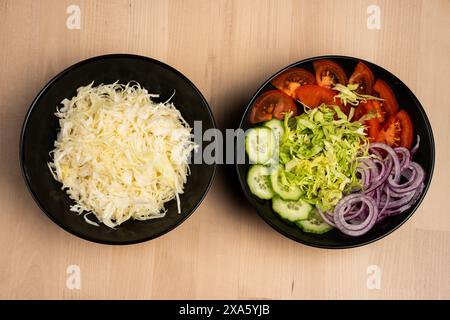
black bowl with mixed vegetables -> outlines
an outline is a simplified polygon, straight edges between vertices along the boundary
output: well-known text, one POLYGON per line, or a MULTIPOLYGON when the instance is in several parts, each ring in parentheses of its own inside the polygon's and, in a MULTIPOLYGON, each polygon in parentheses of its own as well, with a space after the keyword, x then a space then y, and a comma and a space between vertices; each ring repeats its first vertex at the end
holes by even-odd
POLYGON ((406 85, 388 71, 372 63, 359 59, 340 56, 323 56, 300 61, 280 71, 264 83, 251 100, 239 126, 246 131, 245 140, 246 164, 237 164, 238 175, 245 194, 262 218, 278 231, 296 241, 317 247, 332 248, 346 248, 366 244, 381 238, 397 228, 410 217, 420 204, 429 186, 434 166, 434 142, 430 123, 420 103, 406 85))

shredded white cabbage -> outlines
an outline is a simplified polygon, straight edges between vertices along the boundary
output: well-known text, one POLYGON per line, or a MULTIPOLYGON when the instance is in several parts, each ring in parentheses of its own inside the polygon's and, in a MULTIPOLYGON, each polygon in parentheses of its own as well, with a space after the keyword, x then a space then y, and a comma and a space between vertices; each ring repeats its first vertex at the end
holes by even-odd
MULTIPOLYGON (((191 152, 197 148, 188 124, 172 103, 155 103, 151 99, 159 96, 150 94, 135 81, 126 85, 115 83, 93 87, 93 83, 77 90, 77 95, 70 100, 64 99, 61 107, 55 114, 59 119, 60 127, 51 156, 53 161, 48 164, 54 178, 62 183, 62 187, 76 203, 70 210, 80 214, 93 212, 99 221, 112 228, 130 219, 143 220, 164 217, 166 210, 163 204, 176 198, 179 213, 181 212, 179 196, 183 191, 189 172, 188 160, 191 152)), ((94 223, 85 216, 86 223, 94 223)))

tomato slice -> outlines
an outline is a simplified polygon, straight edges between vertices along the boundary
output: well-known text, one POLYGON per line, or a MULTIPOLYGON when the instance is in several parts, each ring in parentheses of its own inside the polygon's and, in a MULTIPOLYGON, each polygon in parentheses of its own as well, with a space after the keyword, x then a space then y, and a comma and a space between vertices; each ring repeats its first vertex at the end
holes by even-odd
POLYGON ((359 120, 365 115, 371 114, 373 117, 365 121, 365 125, 367 126, 366 132, 371 142, 372 141, 376 141, 382 128, 384 121, 384 113, 381 105, 379 101, 374 100, 370 100, 365 103, 360 103, 356 109, 354 116, 354 120, 359 120))
POLYGON ((378 79, 375 83, 373 87, 373 90, 378 93, 378 95, 385 101, 382 101, 382 105, 386 113, 387 120, 395 116, 398 112, 399 108, 397 100, 393 91, 388 84, 384 81, 380 79, 378 79))
POLYGON ((286 114, 291 114, 291 116, 296 116, 297 114, 297 106, 294 104, 296 103, 290 104, 291 103, 287 104, 288 103, 280 104, 281 103, 277 104, 274 110, 273 117, 275 117, 277 119, 282 120, 284 119, 286 114))
POLYGON ((295 90, 299 87, 303 85, 311 84, 315 84, 315 78, 313 74, 307 70, 302 68, 291 68, 282 73, 272 80, 272 85, 292 97, 295 97, 295 90))
POLYGON ((329 88, 323 87, 316 85, 304 85, 295 89, 295 98, 304 104, 311 108, 319 107, 323 103, 329 105, 334 105, 339 106, 342 112, 348 115, 350 110, 350 107, 344 105, 339 98, 334 99, 337 92, 329 88))
POLYGON ((251 109, 249 122, 256 123, 270 120, 274 117, 281 120, 284 119, 285 113, 292 112, 294 117, 297 113, 297 108, 295 103, 292 98, 282 92, 278 90, 272 90, 265 92, 260 96, 256 100, 251 109))
POLYGON ((304 104, 311 108, 317 107, 323 103, 330 104, 334 103, 333 99, 336 93, 336 92, 328 88, 315 85, 305 85, 298 87, 295 91, 295 98, 300 101, 304 104))
POLYGON ((316 80, 318 85, 324 87, 331 87, 338 83, 343 84, 341 85, 346 85, 348 81, 346 74, 342 67, 333 61, 325 59, 323 60, 318 60, 313 62, 313 64, 315 71, 316 80))
POLYGON ((396 118, 400 123, 402 131, 401 134, 401 146, 410 149, 412 145, 413 139, 413 127, 412 122, 408 114, 405 110, 401 110, 401 111, 397 113, 396 118))
POLYGON ((358 120, 363 116, 367 114, 370 110, 374 110, 371 112, 375 112, 378 120, 382 126, 384 124, 387 118, 386 116, 386 112, 384 109, 383 105, 380 101, 374 100, 369 100, 368 102, 364 103, 360 103, 356 109, 354 115, 353 120, 358 120))
POLYGON ((356 92, 362 94, 371 94, 375 80, 374 76, 370 68, 360 61, 356 66, 349 80, 349 84, 358 84, 358 88, 357 88, 356 92))
POLYGON ((339 106, 341 110, 344 114, 349 115, 349 114, 351 107, 349 104, 345 105, 343 104, 339 98, 334 99, 333 97, 333 102, 330 103, 330 104, 339 106))
POLYGON ((357 121, 358 120, 367 113, 366 108, 364 103, 360 103, 356 108, 354 115, 352 119, 353 120, 357 121))
POLYGON ((380 110, 381 109, 379 101, 374 100, 370 100, 365 103, 366 114, 374 114, 374 117, 366 121, 366 125, 368 126, 367 131, 370 141, 375 141, 377 138, 381 129, 382 124, 383 120, 383 116, 381 115, 380 110))
POLYGON ((376 140, 376 141, 385 143, 393 147, 397 147, 399 146, 404 147, 410 149, 412 145, 413 137, 413 126, 410 118, 407 112, 401 109, 395 116, 391 118, 380 132, 376 140))

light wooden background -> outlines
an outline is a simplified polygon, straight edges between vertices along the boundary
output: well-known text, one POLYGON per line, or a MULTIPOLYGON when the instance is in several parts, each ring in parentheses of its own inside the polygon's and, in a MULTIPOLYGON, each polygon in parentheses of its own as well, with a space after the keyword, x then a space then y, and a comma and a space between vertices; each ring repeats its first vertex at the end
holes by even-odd
POLYGON ((450 214, 449 209, 450 175, 449 167, 450 107, 449 85, 450 73, 450 1, 377 1, 219 1, 114 1, 74 0, 50 1, 0 0, 0 298, 115 299, 205 298, 246 299, 309 299, 450 298, 450 214), (238 184, 221 168, 207 197, 195 214, 177 229, 156 240, 138 245, 119 247, 100 245, 81 240, 63 231, 49 220, 36 206, 26 188, 19 169, 18 152, 19 133, 25 113, 36 94, 52 76, 76 62, 100 54, 125 52, 141 54, 161 60, 177 68, 191 79, 205 95, 221 128, 233 126, 244 105, 263 80, 285 65, 307 57, 325 54, 341 54, 359 57, 375 62, 393 72, 413 90, 425 107, 434 129, 437 152, 435 175, 427 197, 412 219, 387 238, 365 247, 341 251, 314 249, 296 243, 283 237, 264 223, 240 195, 238 184), (73 264, 81 267, 81 290, 66 289, 66 267, 73 264), (71 4, 80 5, 82 21, 80 30, 68 30, 66 8, 71 4), (368 30, 366 9, 372 3, 381 7, 381 30, 368 30), (381 269, 381 289, 371 291, 366 286, 368 265, 378 265, 381 269))

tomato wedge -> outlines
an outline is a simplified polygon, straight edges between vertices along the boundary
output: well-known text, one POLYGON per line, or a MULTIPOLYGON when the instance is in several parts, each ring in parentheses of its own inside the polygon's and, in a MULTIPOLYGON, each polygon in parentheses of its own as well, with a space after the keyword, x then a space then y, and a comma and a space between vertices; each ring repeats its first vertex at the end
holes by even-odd
POLYGON ((379 101, 374 100, 370 100, 365 103, 360 103, 356 109, 354 117, 356 121, 357 120, 361 119, 362 116, 370 114, 373 117, 365 121, 365 125, 367 126, 366 132, 371 142, 375 141, 378 137, 384 121, 384 116, 379 101))
POLYGON ((349 84, 358 84, 358 88, 356 90, 357 93, 364 94, 371 94, 372 92, 373 86, 375 79, 373 74, 369 67, 360 61, 356 66, 349 80, 349 84))
POLYGON ((272 85, 292 97, 295 97, 295 90, 299 87, 303 85, 311 84, 315 84, 315 78, 313 74, 307 70, 302 68, 291 68, 282 73, 272 80, 272 85))
POLYGON ((338 83, 343 84, 341 85, 346 85, 348 81, 346 74, 342 67, 333 61, 325 59, 323 60, 317 60, 313 62, 317 84, 320 86, 329 88, 333 86, 338 83))
POLYGON ((388 84, 384 81, 380 79, 378 79, 375 83, 373 87, 373 90, 378 93, 379 97, 383 99, 382 104, 383 108, 385 111, 387 119, 389 119, 395 116, 398 112, 399 108, 397 100, 394 93, 388 84))
POLYGON ((390 119, 384 127, 379 133, 376 141, 385 143, 393 147, 397 147, 399 146, 404 147, 410 149, 412 145, 413 137, 413 126, 410 118, 407 112, 401 109, 395 116, 390 119))
POLYGON ((295 91, 295 98, 304 104, 311 108, 317 107, 323 103, 329 104, 333 104, 333 99, 336 93, 336 92, 328 88, 315 85, 306 85, 298 87, 295 91))
POLYGON ((366 114, 366 110, 365 105, 364 103, 360 103, 356 108, 352 120, 356 121, 360 119, 362 116, 366 114))
POLYGON ((274 117, 281 120, 284 119, 285 113, 292 112, 294 117, 297 113, 297 107, 293 99, 284 93, 278 90, 272 90, 265 92, 255 100, 250 113, 250 117, 249 121, 252 123, 257 123, 270 120, 274 117))
POLYGON ((334 99, 336 92, 334 90, 316 85, 303 85, 305 86, 298 87, 295 91, 295 98, 310 108, 314 108, 319 106, 323 103, 330 105, 335 105, 340 107, 341 111, 347 115, 349 114, 350 108, 342 104, 341 100, 338 98, 334 99))

